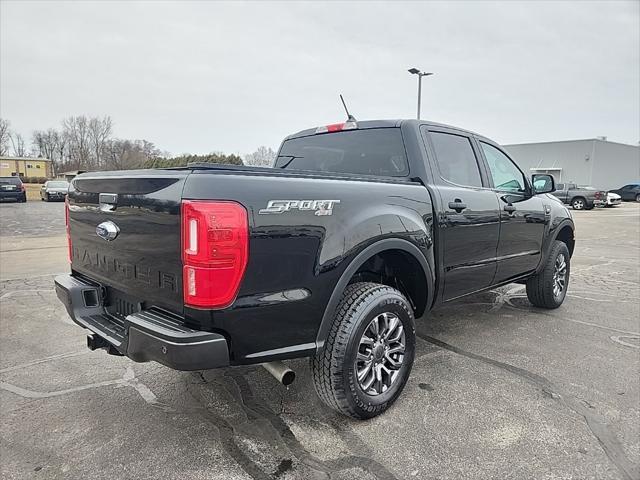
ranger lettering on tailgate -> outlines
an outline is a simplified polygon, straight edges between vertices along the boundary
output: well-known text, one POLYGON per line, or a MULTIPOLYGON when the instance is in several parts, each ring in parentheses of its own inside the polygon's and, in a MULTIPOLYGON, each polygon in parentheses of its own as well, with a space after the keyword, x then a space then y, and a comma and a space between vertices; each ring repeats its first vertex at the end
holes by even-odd
POLYGON ((158 270, 154 271, 151 267, 122 262, 116 258, 110 258, 105 255, 97 253, 92 253, 87 250, 83 250, 81 254, 78 248, 73 248, 74 257, 80 259, 83 265, 94 267, 93 270, 117 274, 124 279, 134 279, 147 285, 169 290, 173 292, 177 292, 177 282, 174 274, 158 270))

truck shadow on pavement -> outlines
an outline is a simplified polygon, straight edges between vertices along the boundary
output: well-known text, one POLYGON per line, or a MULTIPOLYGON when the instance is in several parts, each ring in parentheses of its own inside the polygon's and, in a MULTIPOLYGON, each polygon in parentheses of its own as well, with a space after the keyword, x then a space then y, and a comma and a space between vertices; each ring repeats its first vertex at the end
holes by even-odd
MULTIPOLYGON (((369 422, 359 422, 343 417, 322 405, 314 393, 307 360, 292 360, 291 364, 298 374, 298 380, 287 390, 259 367, 245 367, 199 372, 175 372, 158 365, 137 365, 124 360, 125 370, 121 378, 52 391, 34 391, 3 381, 0 388, 31 401, 42 401, 91 389, 112 388, 133 388, 149 407, 168 415, 188 418, 195 423, 210 426, 209 436, 218 440, 224 451, 251 479, 293 478, 365 478, 392 479, 419 475, 409 461, 408 469, 398 469, 398 459, 380 451, 379 440, 372 443, 363 432, 372 424, 383 430, 385 422, 403 421, 400 415, 404 403, 425 401, 415 397, 417 379, 411 379, 403 396, 385 415, 369 422), (169 393, 162 384, 168 381, 171 385, 169 393)), ((638 468, 629 460, 617 436, 591 405, 544 376, 506 362, 473 352, 471 347, 461 348, 442 339, 459 338, 459 332, 477 329, 500 331, 522 321, 521 316, 592 324, 534 308, 527 303, 523 285, 508 285, 438 309, 417 322, 416 364, 421 363, 422 370, 429 366, 431 355, 448 354, 498 370, 526 382, 550 401, 582 420, 623 479, 638 479, 638 468)), ((1 375, 74 356, 90 354, 85 350, 56 355, 0 370, 1 375)), ((27 292, 22 285, 22 291, 10 289, 0 295, 2 301, 22 302, 27 292)), ((417 387, 424 393, 431 393, 433 386, 420 382, 417 387)), ((48 303, 51 290, 43 289, 41 301, 48 303)), ((418 478, 429 478, 428 472, 421 470, 418 478)), ((406 425, 406 435, 411 435, 413 425, 406 425)), ((29 287, 37 290, 42 279, 29 287)), ((599 327, 620 332, 624 331, 600 325, 599 327)), ((380 433, 384 442, 386 431, 380 433)), ((626 332, 628 338, 636 332, 626 332)), ((110 363, 116 359, 105 357, 110 363)))

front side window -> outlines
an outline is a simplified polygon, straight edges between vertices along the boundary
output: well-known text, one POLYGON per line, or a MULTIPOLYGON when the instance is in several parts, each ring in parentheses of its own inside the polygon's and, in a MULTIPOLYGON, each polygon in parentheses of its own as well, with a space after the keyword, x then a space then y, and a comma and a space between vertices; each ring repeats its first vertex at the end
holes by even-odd
POLYGON ((462 186, 478 187, 482 187, 482 183, 478 165, 470 140, 466 137, 458 135, 439 132, 430 132, 431 139, 434 147, 438 169, 442 178, 454 184, 462 186))
POLYGON ((492 145, 480 142, 482 148, 488 164, 493 181, 495 190, 521 193, 526 191, 526 183, 523 174, 511 160, 503 153, 498 149, 492 145))

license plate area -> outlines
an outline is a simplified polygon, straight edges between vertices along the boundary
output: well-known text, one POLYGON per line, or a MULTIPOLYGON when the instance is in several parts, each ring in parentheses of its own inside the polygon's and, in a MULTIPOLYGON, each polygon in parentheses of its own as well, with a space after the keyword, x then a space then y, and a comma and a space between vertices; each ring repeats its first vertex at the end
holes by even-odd
POLYGON ((108 314, 119 319, 124 320, 127 316, 142 311, 142 302, 135 298, 118 290, 108 287, 106 297, 105 308, 108 314))

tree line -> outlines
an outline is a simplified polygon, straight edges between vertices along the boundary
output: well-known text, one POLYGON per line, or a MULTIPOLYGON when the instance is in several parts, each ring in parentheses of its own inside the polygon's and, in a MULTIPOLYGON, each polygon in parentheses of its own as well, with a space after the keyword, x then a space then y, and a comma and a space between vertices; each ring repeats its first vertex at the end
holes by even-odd
POLYGON ((64 118, 59 127, 32 131, 29 147, 21 134, 12 130, 9 120, 0 118, 0 156, 37 157, 50 159, 53 163, 54 174, 66 171, 79 170, 117 170, 141 168, 159 168, 175 166, 183 166, 193 162, 221 163, 239 165, 272 166, 276 153, 270 148, 262 146, 252 153, 245 155, 244 159, 235 154, 227 154, 217 151, 203 155, 184 154, 173 156, 157 147, 153 142, 143 139, 122 139, 113 137, 113 122, 111 116, 93 117, 82 115, 64 118))

